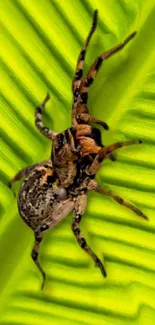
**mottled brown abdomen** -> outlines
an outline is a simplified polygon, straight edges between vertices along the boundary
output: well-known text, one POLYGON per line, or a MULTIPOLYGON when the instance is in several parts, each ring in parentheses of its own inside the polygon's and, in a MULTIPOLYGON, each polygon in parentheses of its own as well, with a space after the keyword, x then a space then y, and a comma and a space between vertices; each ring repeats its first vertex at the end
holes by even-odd
POLYGON ((52 165, 51 161, 47 161, 34 166, 31 168, 27 176, 23 182, 20 189, 18 197, 18 206, 19 212, 22 218, 28 226, 32 228, 36 232, 45 229, 52 228, 64 218, 73 208, 74 203, 71 197, 67 196, 67 191, 64 189, 59 187, 56 182, 56 178, 54 174, 52 165))

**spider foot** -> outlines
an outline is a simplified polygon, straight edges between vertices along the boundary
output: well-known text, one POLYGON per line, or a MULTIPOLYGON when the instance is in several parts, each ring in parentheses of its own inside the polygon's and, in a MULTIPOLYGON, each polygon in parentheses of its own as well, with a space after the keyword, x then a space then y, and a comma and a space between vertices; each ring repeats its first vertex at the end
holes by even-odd
POLYGON ((11 190, 12 186, 12 185, 10 181, 8 182, 8 186, 11 190))
POLYGON ((97 121, 97 124, 101 125, 105 130, 109 130, 109 127, 107 123, 102 121, 97 121))
POLYGON ((41 105, 43 107, 44 107, 46 103, 47 103, 50 98, 50 94, 48 92, 47 94, 41 105))
POLYGON ((42 271, 42 276, 43 278, 41 286, 41 290, 43 290, 45 285, 46 279, 46 275, 44 271, 42 271))
POLYGON ((112 161, 115 162, 117 160, 115 156, 111 153, 107 155, 109 156, 106 158, 108 158, 112 161))
POLYGON ((96 258, 96 262, 95 262, 97 267, 99 267, 101 271, 101 272, 105 278, 106 276, 107 278, 107 274, 105 269, 102 263, 99 258, 96 258))
POLYGON ((12 190, 12 184, 10 180, 8 183, 8 186, 12 192, 14 196, 15 197, 16 197, 16 193, 12 190))

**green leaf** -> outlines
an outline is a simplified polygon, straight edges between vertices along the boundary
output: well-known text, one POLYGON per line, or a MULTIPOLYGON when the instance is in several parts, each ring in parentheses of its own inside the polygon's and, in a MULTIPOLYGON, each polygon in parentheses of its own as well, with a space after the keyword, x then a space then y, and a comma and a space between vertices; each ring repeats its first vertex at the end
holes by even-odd
MULTIPOLYGON (((155 70, 154 49, 155 31, 155 8, 152 1, 132 0, 109 1, 95 0, 71 1, 45 0, 12 0, 0 1, 0 65, 1 149, 1 202, 0 206, 1 216, 0 251, 0 325, 41 325, 45 324, 68 325, 74 324, 101 325, 143 325, 155 323, 155 245, 154 239, 155 227, 154 209, 155 205, 154 195, 155 189, 155 70), (51 95, 44 117, 45 123, 58 132, 70 127, 72 99, 71 84, 79 52, 91 26, 93 10, 97 8, 99 12, 99 24, 88 50, 85 71, 97 55, 119 43, 134 30, 138 31, 137 35, 124 50, 105 62, 89 92, 89 109, 94 116, 107 122, 110 127, 110 132, 102 131, 102 139, 105 144, 127 139, 142 139, 144 144, 119 149, 116 154, 117 162, 105 161, 97 176, 98 181, 141 209, 149 218, 149 222, 142 220, 131 212, 107 197, 95 194, 89 194, 88 205, 81 227, 91 247, 104 261, 108 276, 105 280, 86 253, 80 249, 71 231, 71 214, 57 228, 47 232, 41 248, 40 261, 48 276, 44 292, 40 290, 41 280, 40 275, 30 256, 33 243, 33 233, 22 221, 17 212, 16 199, 7 186, 7 182, 20 168, 50 157, 51 143, 39 133, 34 124, 35 107, 42 101, 48 90, 51 95)), ((13 187, 18 193, 18 185, 13 187)))

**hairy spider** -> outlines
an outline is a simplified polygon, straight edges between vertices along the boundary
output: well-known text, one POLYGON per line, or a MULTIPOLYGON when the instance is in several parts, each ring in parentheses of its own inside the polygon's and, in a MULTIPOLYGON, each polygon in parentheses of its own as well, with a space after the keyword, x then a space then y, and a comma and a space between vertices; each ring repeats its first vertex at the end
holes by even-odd
POLYGON ((137 140, 133 141, 117 142, 106 147, 102 145, 100 131, 89 124, 92 122, 100 125, 106 130, 110 129, 105 122, 96 119, 89 114, 87 105, 88 97, 88 89, 93 82, 104 60, 108 59, 110 56, 119 51, 135 36, 135 32, 126 38, 124 42, 109 50, 101 54, 94 62, 83 78, 83 69, 87 47, 96 28, 97 24, 97 10, 95 10, 92 25, 79 56, 75 73, 72 84, 73 95, 72 118, 72 126, 63 132, 59 133, 55 132, 44 126, 42 119, 43 110, 46 103, 50 99, 49 93, 40 106, 36 108, 35 122, 38 129, 53 142, 51 159, 23 169, 16 174, 9 182, 9 187, 16 181, 25 176, 20 188, 18 198, 18 207, 20 215, 28 226, 34 231, 35 241, 32 251, 32 258, 43 276, 42 289, 44 287, 46 275, 39 263, 38 258, 40 244, 44 233, 47 229, 55 227, 59 222, 73 210, 72 230, 80 246, 91 256, 95 263, 100 269, 104 277, 106 277, 106 271, 101 261, 88 245, 79 227, 82 216, 86 208, 87 196, 88 191, 95 191, 109 196, 122 205, 126 207, 144 219, 149 219, 140 210, 131 204, 126 202, 121 198, 113 194, 112 192, 97 184, 95 176, 101 165, 102 161, 106 158, 114 159, 112 152, 118 148, 142 142, 137 140))

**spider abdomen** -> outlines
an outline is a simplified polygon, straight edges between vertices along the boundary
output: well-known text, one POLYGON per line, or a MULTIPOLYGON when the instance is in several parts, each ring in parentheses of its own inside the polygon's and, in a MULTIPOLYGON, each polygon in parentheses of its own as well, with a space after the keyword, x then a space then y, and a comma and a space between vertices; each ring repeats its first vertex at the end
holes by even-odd
POLYGON ((67 192, 64 188, 58 187, 52 166, 51 162, 47 165, 43 164, 32 168, 29 174, 25 179, 21 186, 18 197, 18 206, 19 212, 21 216, 25 223, 35 231, 46 225, 46 229, 52 228, 57 224, 67 215, 72 211, 73 207, 73 202, 67 194, 67 192))

